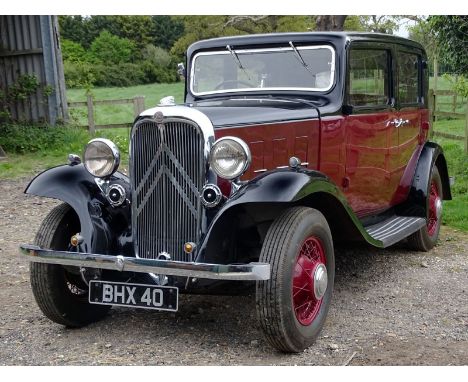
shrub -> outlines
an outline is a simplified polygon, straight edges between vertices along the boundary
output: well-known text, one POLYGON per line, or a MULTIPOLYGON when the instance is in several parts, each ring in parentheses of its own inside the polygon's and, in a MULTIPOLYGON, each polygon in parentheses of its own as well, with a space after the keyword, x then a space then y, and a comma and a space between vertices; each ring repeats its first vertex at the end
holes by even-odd
POLYGON ((96 79, 95 73, 95 69, 93 64, 86 62, 78 62, 64 61, 64 73, 66 86, 69 88, 87 88, 91 87, 94 83, 96 79))
POLYGON ((0 126, 0 144, 6 152, 24 154, 22 153, 39 152, 62 151, 65 147, 70 151, 81 152, 89 137, 88 133, 84 130, 68 127, 55 127, 35 125, 11 124, 4 124, 0 126))
POLYGON ((139 64, 126 63, 122 63, 117 65, 103 65, 103 64, 94 66, 95 80, 94 84, 97 86, 110 86, 123 87, 141 84, 145 83, 145 73, 139 64))
POLYGON ((171 64, 171 57, 169 53, 161 47, 155 46, 151 44, 147 44, 141 53, 145 61, 151 62, 154 66, 167 67, 171 64))
POLYGON ((145 61, 141 63, 141 68, 145 75, 145 79, 146 83, 172 83, 178 81, 178 75, 177 77, 176 69, 170 66, 166 67, 155 65, 150 61, 145 61))
POLYGON ((124 38, 120 38, 111 34, 105 30, 91 43, 91 53, 95 58, 105 64, 112 64, 127 63, 132 61, 136 52, 136 47, 134 42, 124 38))
POLYGON ((84 62, 89 60, 88 54, 83 47, 83 46, 76 42, 65 39, 61 39, 61 49, 63 60, 69 62, 84 62))

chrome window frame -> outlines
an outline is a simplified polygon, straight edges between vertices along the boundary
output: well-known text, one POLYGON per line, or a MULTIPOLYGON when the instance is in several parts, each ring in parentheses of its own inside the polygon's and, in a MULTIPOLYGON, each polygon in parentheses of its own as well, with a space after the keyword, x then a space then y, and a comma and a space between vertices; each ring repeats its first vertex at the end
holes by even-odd
MULTIPOLYGON (((331 66, 330 86, 326 88, 313 88, 291 87, 274 87, 230 89, 218 90, 203 92, 195 92, 193 88, 195 71, 195 63, 197 58, 201 56, 220 55, 228 55, 232 54, 228 50, 224 51, 220 50, 219 51, 201 52, 194 55, 191 61, 190 74, 190 84, 189 88, 192 95, 197 96, 232 93, 247 92, 281 91, 302 91, 327 92, 332 89, 335 83, 336 50, 330 45, 312 45, 308 46, 304 46, 296 47, 297 51, 306 50, 329 49, 332 53, 331 66)), ((241 49, 235 52, 239 54, 252 52, 255 53, 285 51, 290 51, 294 53, 293 47, 282 47, 280 48, 241 49)))

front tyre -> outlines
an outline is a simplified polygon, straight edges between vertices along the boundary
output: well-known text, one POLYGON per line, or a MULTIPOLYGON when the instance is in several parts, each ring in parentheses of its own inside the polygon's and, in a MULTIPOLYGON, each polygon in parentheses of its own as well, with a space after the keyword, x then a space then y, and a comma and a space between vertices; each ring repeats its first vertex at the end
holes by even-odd
POLYGON ((272 272, 270 280, 257 282, 256 291, 256 299, 257 315, 262 329, 268 342, 278 350, 286 352, 299 352, 310 346, 316 339, 323 327, 332 297, 335 269, 333 243, 331 233, 327 222, 323 215, 315 209, 304 207, 294 207, 283 212, 271 225, 265 239, 260 256, 260 261, 270 263, 272 272))
MULTIPOLYGON (((88 303, 88 287, 82 279, 77 268, 58 265, 32 262, 30 266, 30 277, 32 290, 36 301, 43 314, 54 322, 70 327, 80 327, 99 320, 104 317, 109 310, 110 306, 93 305, 88 303)), ((66 204, 61 204, 53 209, 46 217, 42 223, 36 235, 35 244, 45 249, 68 250, 70 237, 80 231, 79 221, 74 211, 66 204)))

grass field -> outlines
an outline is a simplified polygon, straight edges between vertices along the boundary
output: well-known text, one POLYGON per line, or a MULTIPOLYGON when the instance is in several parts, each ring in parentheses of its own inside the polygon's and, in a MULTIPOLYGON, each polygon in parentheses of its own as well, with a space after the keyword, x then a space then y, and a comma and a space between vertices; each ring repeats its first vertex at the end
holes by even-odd
MULTIPOLYGON (((137 96, 145 96, 145 108, 150 108, 156 106, 161 98, 168 96, 174 96, 177 103, 183 103, 183 97, 184 87, 183 83, 175 83, 173 84, 156 84, 144 85, 122 88, 93 88, 92 94, 96 100, 121 99, 130 99, 137 96)), ((96 124, 128 123, 133 121, 134 113, 132 104, 126 105, 97 105, 95 109, 95 118, 96 124)), ((87 111, 86 107, 70 108, 70 115, 74 124, 81 125, 87 125, 87 111)), ((67 94, 68 102, 77 102, 86 100, 86 91, 83 89, 68 89, 67 94)))
MULTIPOLYGON (((44 169, 67 162, 67 155, 72 152, 81 155, 82 149, 91 136, 83 129, 72 129, 73 133, 66 142, 41 149, 33 153, 19 154, 10 154, 6 160, 0 161, 0 179, 13 178, 23 176, 30 177, 44 169)), ((454 141, 438 137, 434 137, 435 141, 442 145, 448 162, 449 170, 449 175, 454 177, 455 183, 452 189, 454 200, 444 203, 444 223, 468 232, 468 158, 463 149, 463 141, 454 141)), ((93 89, 93 94, 96 99, 114 99, 131 98, 135 96, 145 96, 147 108, 155 106, 163 96, 173 95, 178 103, 183 102, 183 83, 176 84, 157 84, 124 88, 99 88, 93 89)), ((123 123, 133 121, 132 105, 125 106, 121 105, 111 106, 105 105, 96 109, 97 124, 123 123)), ((128 168, 128 145, 129 129, 114 129, 98 130, 96 135, 110 139, 117 143, 122 153, 122 168, 128 168)), ((438 120, 434 125, 434 130, 446 132, 463 136, 465 129, 465 120, 438 120)), ((68 91, 68 101, 81 101, 86 99, 85 90, 73 89, 68 91)), ((74 124, 86 124, 85 110, 83 108, 74 124)), ((442 79, 439 83, 439 88, 450 86, 446 80, 442 79)))

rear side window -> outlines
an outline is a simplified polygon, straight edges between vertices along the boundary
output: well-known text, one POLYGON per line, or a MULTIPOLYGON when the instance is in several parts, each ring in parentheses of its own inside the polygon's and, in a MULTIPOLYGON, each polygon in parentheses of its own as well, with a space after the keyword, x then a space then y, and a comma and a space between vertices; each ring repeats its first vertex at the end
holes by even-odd
POLYGON ((389 103, 388 68, 389 57, 387 50, 369 49, 355 49, 350 51, 349 89, 349 100, 351 105, 356 106, 384 106, 389 103))
POLYGON ((398 69, 399 73, 398 90, 399 102, 402 104, 411 104, 418 103, 420 99, 419 88, 420 90, 419 75, 419 56, 414 54, 404 52, 400 52, 398 56, 398 69))

